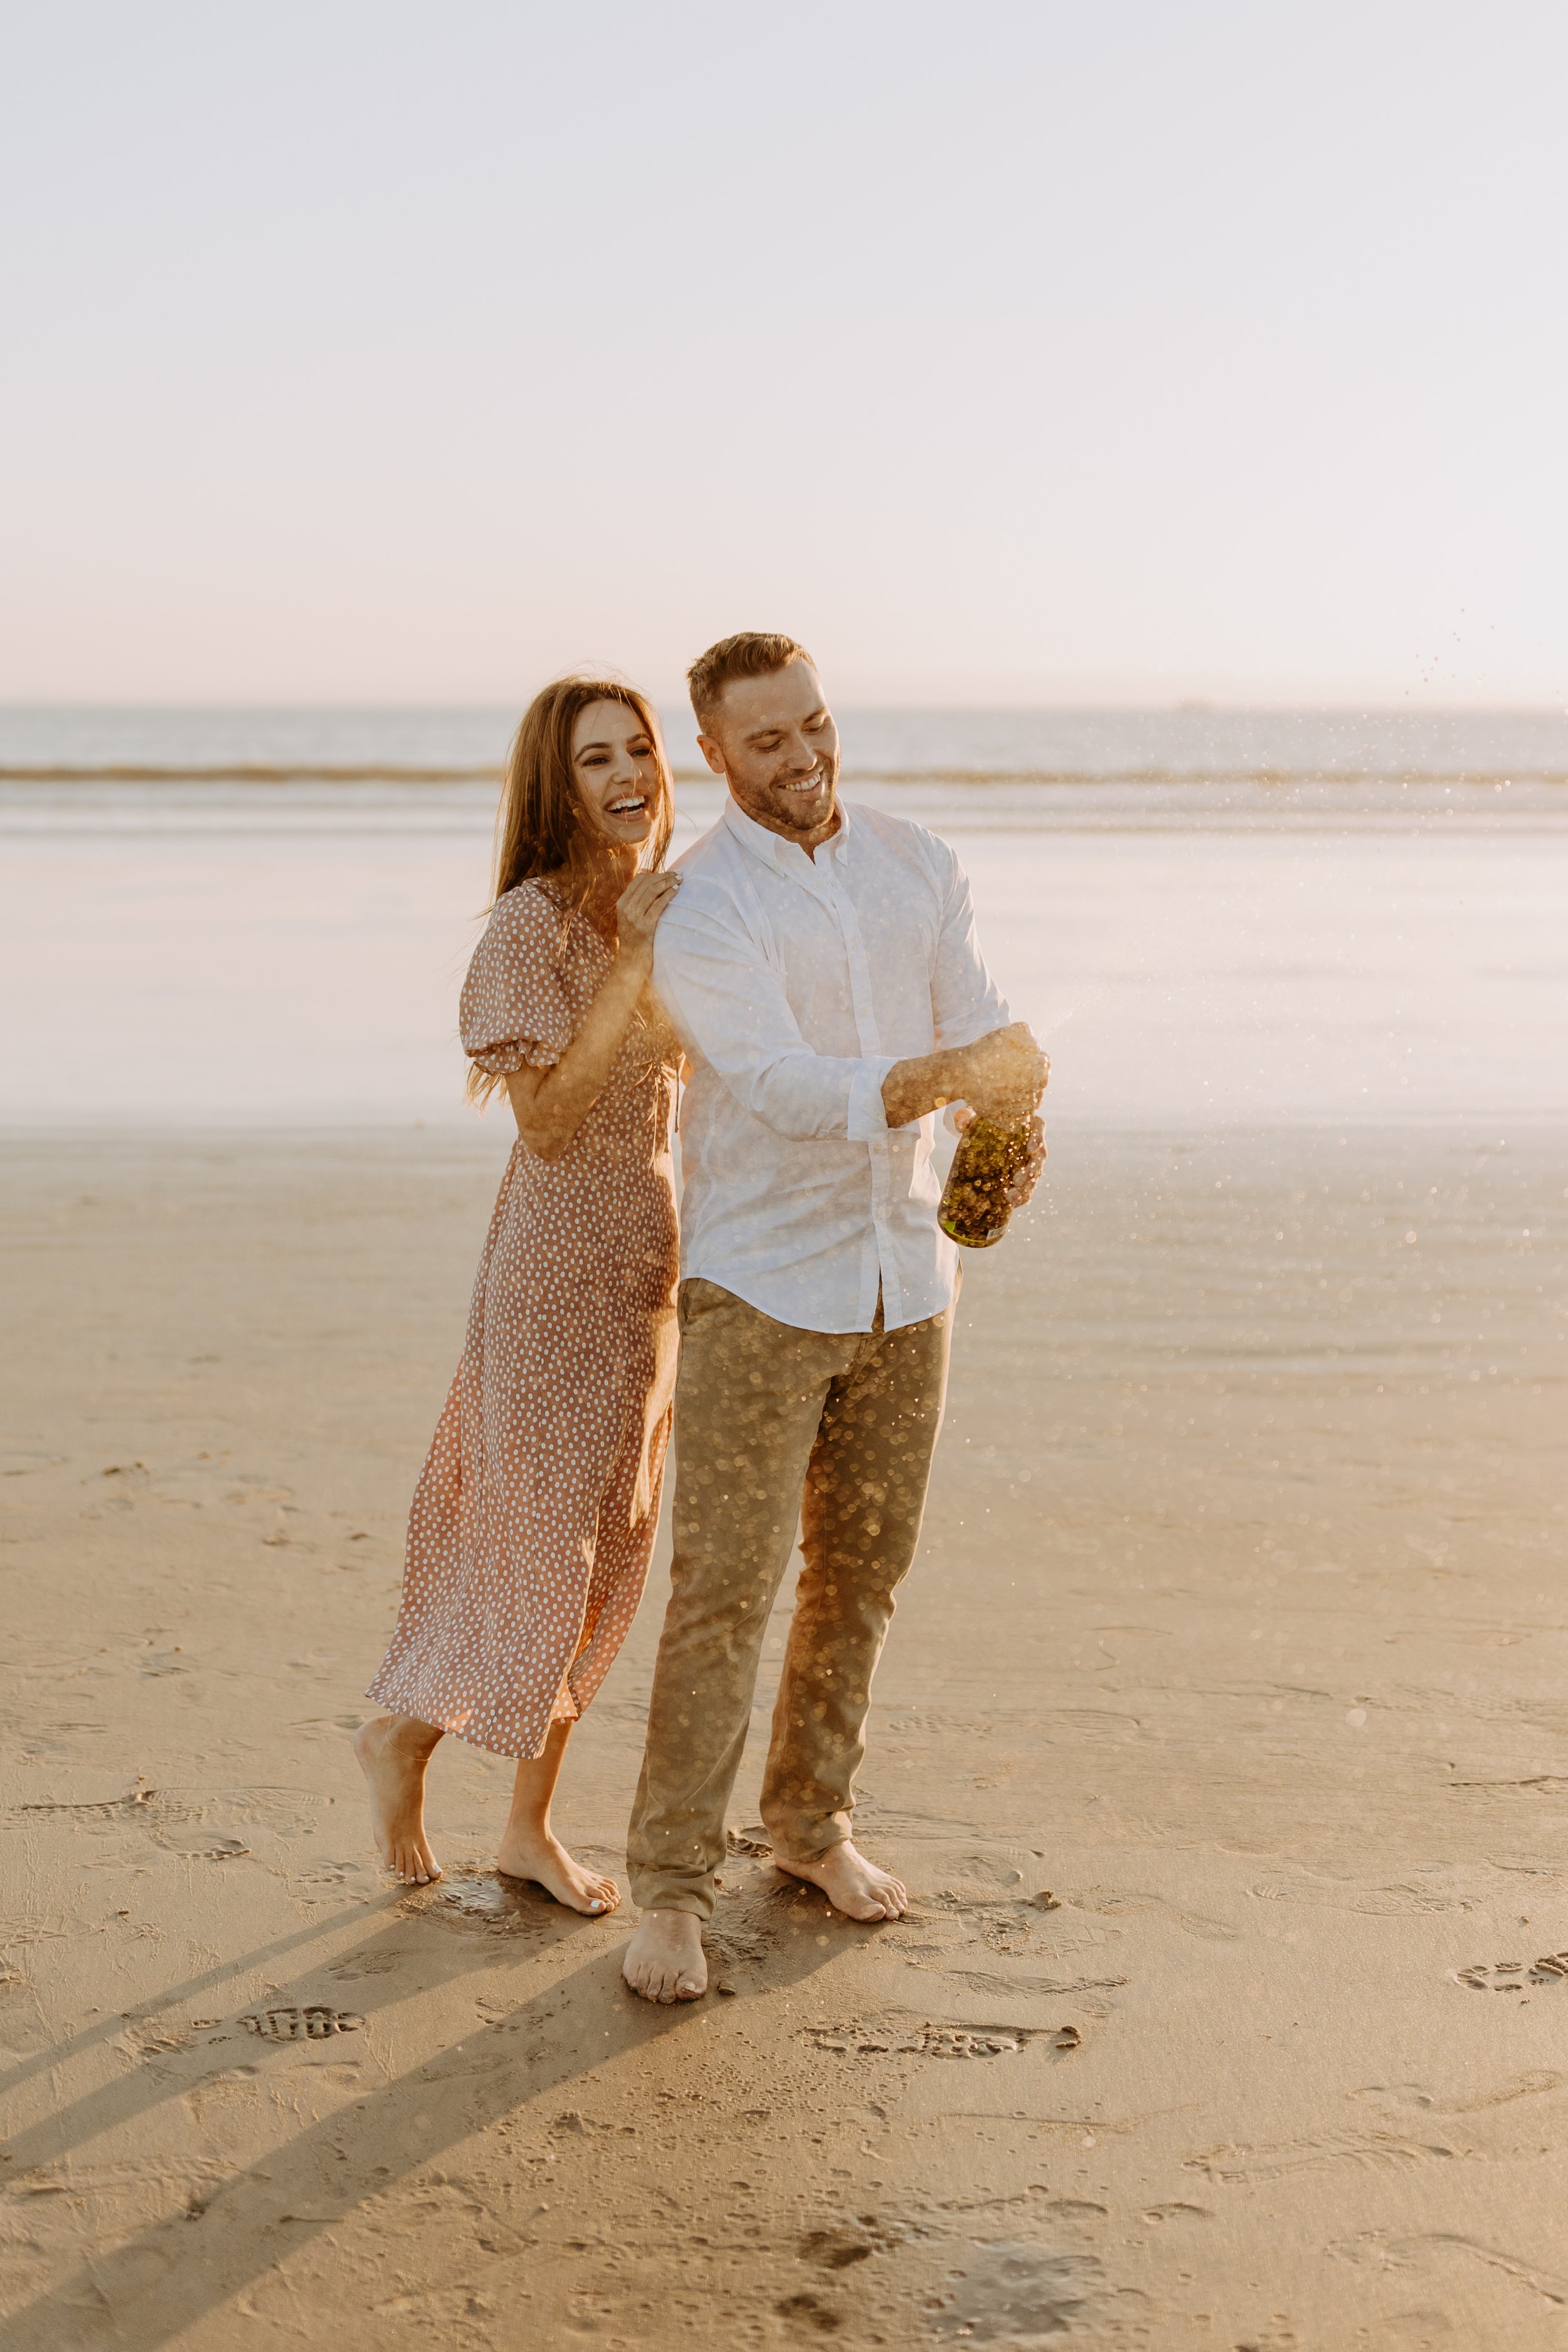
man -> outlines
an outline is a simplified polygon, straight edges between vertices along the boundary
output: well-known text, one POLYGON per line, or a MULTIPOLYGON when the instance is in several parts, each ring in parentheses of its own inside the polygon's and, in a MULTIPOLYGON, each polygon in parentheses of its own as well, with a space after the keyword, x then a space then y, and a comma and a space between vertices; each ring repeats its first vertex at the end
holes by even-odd
MULTIPOLYGON (((655 984, 690 1062, 681 1128, 685 1174, 672 1594, 658 1658, 644 1764, 628 1840, 632 1891, 644 1914, 623 1964, 633 1990, 658 2001, 699 1998, 708 1982, 702 1943, 768 1618, 800 1526, 804 1563, 774 1716, 761 1808, 779 1868, 819 1885, 837 1910, 868 1923, 903 1913, 905 1889, 853 1846, 849 1823, 873 1671, 919 1530, 944 1391, 957 1254, 936 1226, 931 1113, 951 1101, 1002 1121, 1033 1116, 1047 1066, 1028 1030, 1010 1018, 978 954, 966 878, 948 846, 913 824, 837 802, 838 737, 810 656, 789 637, 745 634, 714 645, 688 673, 703 754, 731 795, 719 824, 682 859, 683 887, 656 932, 655 984)), ((1027 1198, 1044 1154, 1037 1147, 1015 1192, 1027 1198)))

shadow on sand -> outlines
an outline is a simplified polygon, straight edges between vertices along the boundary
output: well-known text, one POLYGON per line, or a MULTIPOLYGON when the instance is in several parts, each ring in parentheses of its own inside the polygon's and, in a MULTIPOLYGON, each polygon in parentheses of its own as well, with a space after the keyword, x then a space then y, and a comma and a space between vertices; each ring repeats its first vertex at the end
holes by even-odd
MULTIPOLYGON (((633 1998, 620 1978, 623 1936, 494 2021, 481 2025, 384 2085, 305 2128, 192 2203, 86 2263, 11 2318, 6 2352, 158 2351, 321 2232, 332 2229, 454 2147, 601 2065, 669 2035, 693 2032, 712 2011, 712 2001, 656 2006, 633 1998)), ((350 1998, 365 2029, 329 2044, 333 2060, 375 2051, 375 2034, 397 2009, 494 1967, 498 1935, 526 1937, 528 1961, 545 1959, 606 1924, 580 1918, 518 1883, 476 1877, 398 1904, 395 1918, 266 1997, 268 2009, 308 2008, 350 1998)), ((48 2165, 243 2063, 252 2071, 300 2063, 299 2045, 274 2048, 234 2022, 210 2042, 198 2036, 84 2097, 9 2143, 11 2182, 25 2166, 48 2165)), ((818 1896, 808 1914, 795 1885, 764 1883, 744 1907, 766 1924, 740 1993, 765 1997, 805 1979, 866 1931, 835 1919, 826 1936, 818 1896)), ((341 1927, 341 1914, 298 1937, 286 1937, 140 2005, 135 2020, 157 2020, 247 1969, 341 1927)), ((69 2045, 76 2053, 126 2027, 120 2018, 69 2045)))

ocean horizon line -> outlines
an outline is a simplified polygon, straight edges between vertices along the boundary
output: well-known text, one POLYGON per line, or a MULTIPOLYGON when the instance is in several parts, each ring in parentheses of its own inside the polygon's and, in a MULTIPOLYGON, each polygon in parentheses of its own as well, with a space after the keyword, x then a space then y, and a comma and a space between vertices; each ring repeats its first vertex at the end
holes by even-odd
MULTIPOLYGON (((1298 766, 1237 769, 1152 766, 1082 769, 1020 767, 890 766, 846 761, 840 779, 887 784, 976 785, 1018 784, 1073 787, 1136 785, 1287 787, 1306 782, 1347 786, 1456 786, 1502 791, 1519 781, 1555 787, 1568 784, 1568 770, 1544 769, 1516 761, 1508 775, 1496 769, 1338 768, 1317 762, 1298 766)), ((25 761, 0 763, 0 783, 385 783, 412 785, 501 783, 505 770, 491 764, 367 762, 58 763, 25 761)), ((711 781, 707 768, 671 766, 673 782, 684 786, 711 781)))
MULTIPOLYGON (((1166 718, 1401 719, 1421 723, 1451 719, 1560 719, 1568 716, 1563 698, 1414 704, 1409 698, 1344 696, 1321 698, 1234 699, 1219 697, 1175 696, 1102 699, 915 701, 836 698, 835 710, 851 718, 1161 719, 1166 718)), ((520 715, 524 703, 517 698, 420 699, 303 697, 133 698, 107 696, 47 697, 0 694, 0 723, 8 716, 28 717, 127 714, 388 716, 520 715)), ((659 712, 690 713, 684 688, 648 696, 659 712)))

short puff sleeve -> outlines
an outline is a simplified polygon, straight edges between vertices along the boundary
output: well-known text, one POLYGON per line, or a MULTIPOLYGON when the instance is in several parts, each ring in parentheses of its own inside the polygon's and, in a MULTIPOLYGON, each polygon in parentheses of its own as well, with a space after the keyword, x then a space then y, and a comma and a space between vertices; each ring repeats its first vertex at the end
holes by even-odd
POLYGON ((459 1021, 462 1045, 469 1059, 488 1073, 503 1076, 529 1067, 545 1070, 558 1064, 574 1032, 561 971, 568 914, 538 888, 525 882, 499 898, 472 960, 461 992, 459 1021))

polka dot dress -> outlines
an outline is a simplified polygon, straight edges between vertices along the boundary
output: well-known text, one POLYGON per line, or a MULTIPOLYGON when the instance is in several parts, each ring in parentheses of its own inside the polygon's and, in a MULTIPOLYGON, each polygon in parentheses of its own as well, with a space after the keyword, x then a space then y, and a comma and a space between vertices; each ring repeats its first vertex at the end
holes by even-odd
MULTIPOLYGON (((546 1163, 519 1140, 500 1187, 473 1295, 464 1351, 411 1507, 401 1612, 389 1651, 366 1695, 384 1706, 502 1755, 536 1758, 552 1719, 580 1715, 613 1662, 640 1601, 656 1528, 675 1379, 678 1242, 669 1141, 677 1047, 668 1033, 638 1015, 576 1138, 559 1159, 546 1163)), ((498 901, 461 992, 461 1038, 480 1067, 501 1075, 557 1063, 606 974, 614 952, 591 925, 531 881, 498 901)))

